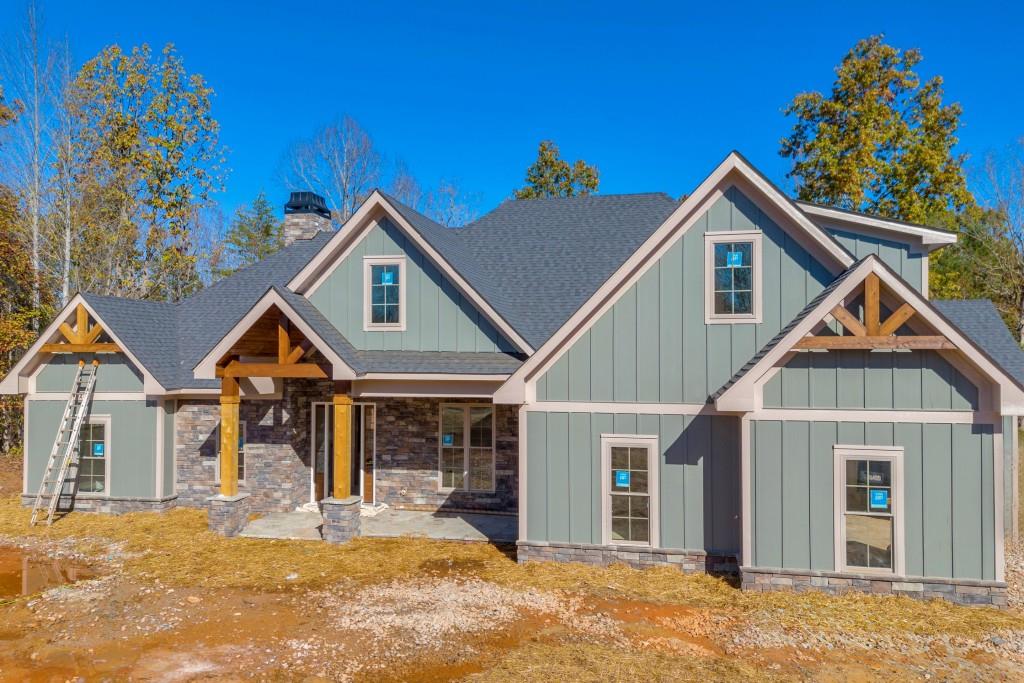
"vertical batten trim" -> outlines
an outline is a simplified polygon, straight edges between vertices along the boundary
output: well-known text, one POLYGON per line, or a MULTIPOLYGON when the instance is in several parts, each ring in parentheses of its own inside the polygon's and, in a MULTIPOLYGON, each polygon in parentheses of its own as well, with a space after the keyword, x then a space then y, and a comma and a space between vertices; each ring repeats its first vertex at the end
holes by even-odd
POLYGON ((992 454, 993 462, 993 484, 995 567, 995 581, 1005 581, 1005 535, 1003 506, 1004 502, 1004 482, 1003 471, 1004 447, 1003 420, 995 420, 993 426, 992 454))
POLYGON ((27 396, 23 398, 23 449, 23 482, 22 491, 24 495, 29 495, 28 486, 28 470, 30 449, 29 438, 29 402, 27 396))
POLYGON ((750 430, 751 424, 749 415, 743 415, 740 420, 741 428, 741 499, 742 551, 741 566, 753 566, 753 525, 751 488, 752 490, 751 451, 751 437, 750 430))

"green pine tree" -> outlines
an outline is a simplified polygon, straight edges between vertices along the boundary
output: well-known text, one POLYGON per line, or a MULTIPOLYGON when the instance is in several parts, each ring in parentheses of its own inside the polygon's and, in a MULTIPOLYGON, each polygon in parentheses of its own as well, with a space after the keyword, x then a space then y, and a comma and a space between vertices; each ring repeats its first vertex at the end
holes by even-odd
POLYGON ((224 241, 225 252, 223 266, 217 268, 217 275, 223 277, 238 269, 257 262, 278 251, 283 245, 282 223, 278 218, 273 207, 266 197, 265 193, 261 191, 250 205, 238 208, 232 220, 224 241))
POLYGON ((525 186, 514 191, 515 199, 527 199, 559 196, 564 197, 588 195, 598 190, 599 176, 597 167, 580 160, 575 161, 571 165, 560 157, 558 146, 553 141, 542 141, 539 145, 537 160, 527 169, 525 186))

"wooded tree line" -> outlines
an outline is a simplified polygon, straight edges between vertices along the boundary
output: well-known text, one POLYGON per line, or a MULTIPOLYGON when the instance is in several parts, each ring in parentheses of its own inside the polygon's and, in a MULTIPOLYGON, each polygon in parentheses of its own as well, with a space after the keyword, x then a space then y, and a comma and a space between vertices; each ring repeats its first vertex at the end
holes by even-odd
MULTIPOLYGON (((78 291, 176 302, 219 278, 271 254, 282 246, 279 204, 262 192, 227 219, 214 201, 228 178, 228 157, 212 107, 214 91, 201 74, 190 72, 174 46, 109 46, 81 64, 73 63, 69 42, 48 40, 34 3, 29 5, 18 33, 5 41, 0 58, 0 375, 6 372, 65 302, 78 291)), ((1024 155, 993 156, 972 176, 956 146, 961 107, 944 103, 941 77, 922 82, 914 71, 922 56, 915 50, 900 51, 873 36, 858 43, 839 64, 831 93, 800 93, 784 112, 796 122, 780 153, 792 161, 791 176, 800 198, 958 230, 962 240, 934 258, 930 276, 933 297, 993 298, 1018 340, 1024 335, 1024 155)), ((336 225, 343 223, 375 187, 383 187, 398 199, 450 227, 473 221, 477 199, 450 180, 425 189, 403 161, 386 159, 365 129, 344 115, 286 151, 277 182, 288 189, 316 191, 325 197, 336 225)), ((514 198, 585 195, 599 190, 599 169, 583 160, 564 161, 554 141, 545 140, 514 198)), ((4 396, 0 400, 0 453, 20 443, 21 402, 4 396)))

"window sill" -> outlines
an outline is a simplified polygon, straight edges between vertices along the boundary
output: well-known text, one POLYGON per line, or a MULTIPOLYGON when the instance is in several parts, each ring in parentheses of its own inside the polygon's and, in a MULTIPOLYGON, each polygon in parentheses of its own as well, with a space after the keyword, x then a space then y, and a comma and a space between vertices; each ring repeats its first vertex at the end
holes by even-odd
POLYGON ((363 331, 366 332, 402 332, 406 331, 406 326, 402 324, 387 325, 383 324, 378 325, 368 324, 364 324, 363 331))
POLYGON ((760 324, 763 319, 759 316, 754 315, 755 316, 729 317, 720 317, 722 316, 708 317, 705 320, 705 324, 709 325, 724 324, 760 324))

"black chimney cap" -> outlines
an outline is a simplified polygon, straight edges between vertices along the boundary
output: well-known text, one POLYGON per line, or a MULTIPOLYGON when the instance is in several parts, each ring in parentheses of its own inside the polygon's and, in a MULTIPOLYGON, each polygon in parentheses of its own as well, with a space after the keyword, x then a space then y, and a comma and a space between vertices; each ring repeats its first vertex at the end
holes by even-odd
POLYGON ((313 192, 305 191, 291 192, 289 199, 285 206, 285 214, 316 214, 326 218, 331 218, 331 212, 327 207, 323 197, 313 192))

